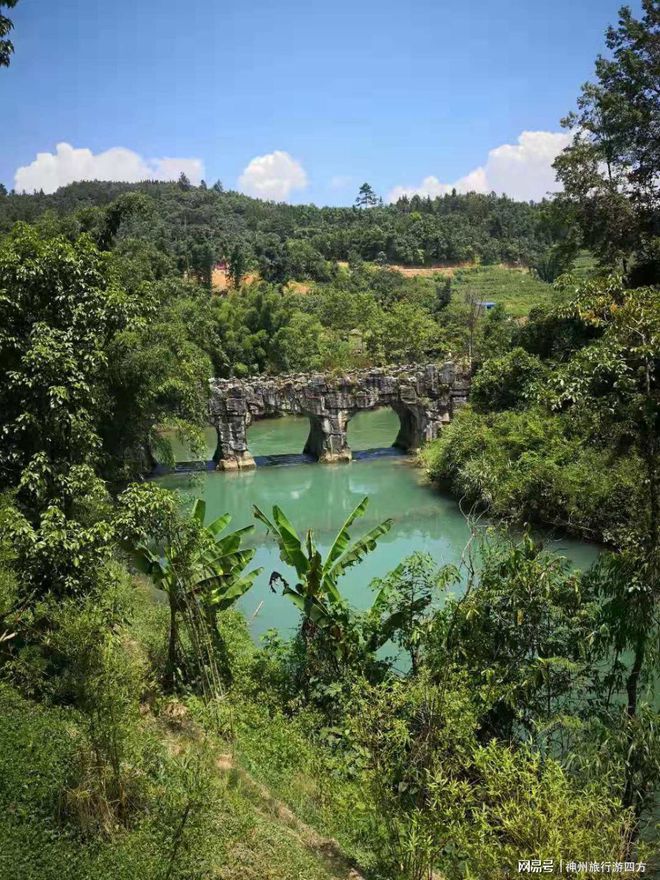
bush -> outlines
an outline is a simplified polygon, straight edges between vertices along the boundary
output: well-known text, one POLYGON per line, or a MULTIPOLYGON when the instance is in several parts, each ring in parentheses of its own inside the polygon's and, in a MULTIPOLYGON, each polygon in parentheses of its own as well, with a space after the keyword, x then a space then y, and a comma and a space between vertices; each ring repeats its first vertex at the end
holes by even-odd
POLYGON ((509 521, 544 523, 557 526, 590 539, 616 543, 623 529, 643 506, 640 496, 643 486, 641 462, 633 455, 618 457, 611 451, 584 444, 580 438, 570 434, 563 417, 550 415, 539 409, 481 414, 466 406, 437 440, 423 452, 423 461, 431 479, 447 484, 454 493, 509 521))
POLYGON ((570 779, 558 763, 522 746, 518 751, 494 741, 483 746, 479 743, 471 691, 462 673, 447 666, 438 684, 423 675, 416 680, 383 685, 364 690, 347 723, 357 743, 369 754, 362 777, 364 790, 370 793, 388 830, 380 843, 381 869, 390 880, 422 880, 438 870, 440 876, 499 880, 516 875, 518 859, 543 857, 558 860, 568 853, 593 852, 603 859, 622 860, 628 820, 618 804, 603 787, 583 788, 570 779))
POLYGON ((494 358, 486 362, 474 378, 471 389, 471 401, 475 409, 482 411, 513 409, 528 404, 533 397, 536 386, 541 382, 547 371, 541 361, 536 357, 527 353, 524 349, 517 347, 501 357, 494 358))

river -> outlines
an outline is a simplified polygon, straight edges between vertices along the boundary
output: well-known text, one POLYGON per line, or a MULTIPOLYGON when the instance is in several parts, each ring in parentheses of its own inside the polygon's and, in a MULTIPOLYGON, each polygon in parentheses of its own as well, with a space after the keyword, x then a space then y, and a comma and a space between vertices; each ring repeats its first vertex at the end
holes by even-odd
MULTIPOLYGON (((254 523, 252 508, 255 503, 269 513, 274 503, 280 505, 301 535, 311 527, 322 550, 327 550, 335 534, 352 509, 366 494, 370 500, 366 515, 355 523, 351 533, 354 538, 388 517, 394 521, 392 529, 365 560, 346 574, 339 586, 350 602, 361 609, 369 606, 374 596, 369 584, 373 578, 383 576, 414 551, 429 552, 438 564, 459 562, 469 537, 469 527, 455 499, 427 485, 422 471, 414 466, 410 458, 388 449, 398 431, 398 418, 390 409, 358 413, 350 423, 348 439, 354 454, 354 462, 334 465, 305 462, 300 454, 308 434, 308 420, 289 416, 257 422, 249 429, 248 444, 259 465, 255 470, 239 472, 203 472, 170 474, 159 478, 160 485, 178 490, 184 498, 203 497, 207 505, 207 521, 226 512, 232 513, 231 529, 254 523), (377 448, 379 452, 363 453, 377 448)), ((295 574, 281 562, 276 545, 260 523, 246 543, 257 548, 252 567, 264 567, 252 590, 240 602, 255 639, 271 627, 289 635, 297 625, 298 613, 293 604, 270 591, 267 580, 274 569, 293 581, 295 574)), ((597 547, 567 538, 546 540, 552 550, 567 556, 576 567, 588 567, 598 555, 597 547)), ((208 431, 209 459, 214 449, 214 432, 208 431)), ((186 452, 179 447, 177 459, 186 459, 186 452)))

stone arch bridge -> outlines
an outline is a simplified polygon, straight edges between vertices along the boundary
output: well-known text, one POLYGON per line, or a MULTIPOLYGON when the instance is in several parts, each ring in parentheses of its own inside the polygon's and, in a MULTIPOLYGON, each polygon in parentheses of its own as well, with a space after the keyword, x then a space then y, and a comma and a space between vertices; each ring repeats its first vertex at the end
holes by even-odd
POLYGON ((450 421, 456 409, 466 402, 470 376, 449 361, 443 365, 434 364, 365 369, 339 375, 328 374, 290 375, 244 379, 212 379, 209 407, 210 423, 217 429, 218 443, 214 459, 219 470, 255 467, 247 442, 248 427, 254 420, 282 414, 306 415, 310 423, 310 432, 303 451, 324 462, 347 461, 352 458, 347 439, 348 422, 359 411, 389 406, 399 415, 400 428, 394 445, 408 452, 414 452, 425 442, 435 439, 444 425, 450 421))

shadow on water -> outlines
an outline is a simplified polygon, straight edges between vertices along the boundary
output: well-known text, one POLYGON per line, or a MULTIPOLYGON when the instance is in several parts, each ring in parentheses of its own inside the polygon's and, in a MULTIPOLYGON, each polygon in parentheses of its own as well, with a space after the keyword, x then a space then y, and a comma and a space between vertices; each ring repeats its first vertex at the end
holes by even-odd
MULTIPOLYGON (((283 466, 305 464, 317 464, 316 459, 312 456, 304 454, 281 454, 259 455, 255 456, 255 462, 258 467, 283 466)), ((378 448, 354 451, 352 455, 353 461, 375 459, 393 457, 405 457, 406 453, 394 447, 378 448)))
MULTIPOLYGON (((313 456, 303 453, 277 453, 279 454, 257 455, 253 457, 258 468, 280 466, 288 466, 318 463, 313 456)), ((178 461, 173 468, 158 463, 152 472, 151 477, 160 477, 172 474, 202 472, 215 470, 215 463, 212 459, 205 461, 178 461)), ((379 447, 375 448, 353 451, 353 461, 369 460, 387 458, 404 458, 409 457, 406 453, 395 447, 379 447)))

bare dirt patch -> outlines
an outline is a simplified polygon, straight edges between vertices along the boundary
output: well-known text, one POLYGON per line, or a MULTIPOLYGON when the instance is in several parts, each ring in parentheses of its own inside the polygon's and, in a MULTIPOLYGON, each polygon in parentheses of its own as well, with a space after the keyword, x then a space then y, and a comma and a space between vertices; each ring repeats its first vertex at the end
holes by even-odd
MULTIPOLYGON (((446 277, 450 277, 460 270, 467 270, 480 268, 480 264, 472 262, 459 262, 450 264, 446 263, 439 263, 428 266, 409 266, 398 264, 391 264, 387 267, 409 277, 421 276, 422 277, 429 277, 436 274, 440 274, 446 277)), ((526 271, 523 267, 513 264, 502 263, 497 264, 498 268, 503 268, 511 270, 526 271)))
MULTIPOLYGON (((214 292, 223 293, 227 292, 233 288, 230 278, 224 270, 220 270, 214 269, 211 274, 211 285, 214 292)), ((244 277, 243 282, 245 284, 249 284, 259 279, 258 273, 249 273, 244 277)))

